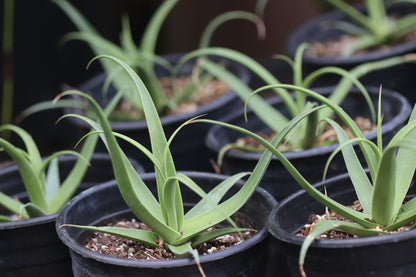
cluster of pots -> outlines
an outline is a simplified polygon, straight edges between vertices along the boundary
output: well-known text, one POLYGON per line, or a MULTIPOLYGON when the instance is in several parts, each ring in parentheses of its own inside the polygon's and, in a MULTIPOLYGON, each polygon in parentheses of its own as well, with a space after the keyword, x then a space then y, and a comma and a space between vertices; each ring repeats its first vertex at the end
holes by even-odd
MULTIPOLYGON (((112 217, 131 216, 120 194, 113 176, 111 162, 108 155, 96 153, 91 162, 92 166, 85 177, 79 193, 58 214, 16 222, 0 223, 0 270, 2 276, 30 275, 39 276, 200 276, 193 259, 179 259, 163 261, 136 261, 112 257, 90 251, 81 245, 87 231, 73 228, 59 228, 63 224, 68 223, 84 225, 97 224, 112 217)), ((325 208, 301 190, 277 159, 273 158, 260 185, 251 198, 240 211, 258 224, 258 232, 244 243, 216 253, 202 256, 200 262, 207 276, 299 276, 298 257, 303 239, 295 235, 304 224, 311 213, 322 214, 325 208)), ((313 242, 306 259, 305 269, 309 276, 397 276, 412 275, 416 273, 416 257, 409 255, 416 240, 416 230, 411 230, 400 234, 344 240, 326 240, 313 242)), ((223 147, 238 138, 239 134, 223 127, 193 124, 188 128, 184 128, 182 134, 176 138, 172 146, 172 151, 177 168, 197 182, 205 185, 208 191, 228 175, 253 169, 261 154, 230 151, 225 155, 221 169, 223 175, 214 173, 209 160, 215 158, 223 147)), ((336 159, 331 163, 330 178, 319 184, 325 163, 337 144, 318 148, 284 154, 307 179, 323 192, 325 186, 330 197, 344 204, 351 203, 356 198, 342 159, 336 159)), ((232 91, 189 114, 161 117, 167 137, 186 120, 201 114, 207 114, 209 118, 219 120, 243 127, 254 132, 264 131, 268 128, 250 111, 245 122, 241 100, 232 91)), ((413 78, 408 76, 414 65, 407 65, 399 67, 401 80, 384 86, 381 106, 384 116, 382 130, 386 144, 408 120, 414 100, 410 93, 413 88, 413 78)), ((340 13, 331 13, 308 23, 297 30, 290 39, 288 53, 293 55, 293 49, 302 42, 315 40, 310 35, 315 34, 322 25, 320 21, 341 17, 340 13)), ((26 196, 15 165, 0 170, 0 187, 2 192, 22 199, 26 196)), ((143 122, 112 123, 113 130, 128 135, 147 146, 147 125, 143 122)), ((353 117, 358 116, 368 117, 362 95, 353 89, 341 106, 353 117)), ((126 153, 138 161, 132 161, 145 183, 154 188, 155 176, 151 172, 151 166, 135 149, 126 149, 126 153)), ((403 46, 397 46, 381 53, 370 53, 368 61, 411 52, 416 49, 416 42, 410 42, 403 46)), ((378 72, 365 81, 373 103, 377 103, 379 89, 375 80, 386 80, 392 82, 388 72, 378 72)), ((81 91, 89 91, 98 97, 105 75, 100 75, 81 87, 81 91)), ((250 80, 250 73, 244 68, 230 62, 229 67, 248 84, 250 80)), ((314 69, 333 63, 336 59, 315 61, 307 56, 303 62, 314 69)), ((347 69, 366 60, 364 54, 358 59, 350 59, 336 64, 347 69)), ((183 193, 184 202, 193 205, 197 200, 194 194, 184 188, 183 193)), ((317 90, 324 95, 331 91, 335 82, 330 80, 317 90)), ((269 98, 269 103, 284 113, 285 108, 279 98, 269 98)), ((88 129, 75 119, 72 123, 81 135, 88 129)), ((378 139, 375 130, 365 136, 373 140, 378 139)), ((75 160, 67 160, 71 164, 75 160)))

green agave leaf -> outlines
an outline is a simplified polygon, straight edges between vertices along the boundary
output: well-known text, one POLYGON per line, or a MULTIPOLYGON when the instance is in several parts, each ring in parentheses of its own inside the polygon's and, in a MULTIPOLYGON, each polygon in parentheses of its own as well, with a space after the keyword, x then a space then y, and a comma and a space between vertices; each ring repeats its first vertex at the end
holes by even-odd
MULTIPOLYGON (((187 176, 183 174, 178 174, 176 178, 179 182, 185 185, 202 198, 201 202, 202 201, 206 201, 209 205, 206 210, 195 210, 194 206, 194 211, 197 215, 193 217, 188 217, 184 223, 185 227, 187 223, 193 219, 198 220, 199 215, 209 212, 211 210, 217 210, 220 215, 221 213, 221 218, 216 218, 213 220, 218 221, 227 220, 233 227, 238 228, 232 219, 231 219, 229 214, 221 210, 215 201, 214 201, 206 194, 204 190, 201 189, 199 185, 195 183, 192 179, 187 176)), ((209 226, 207 228, 214 226, 211 222, 208 222, 209 226)), ((202 221, 195 224, 205 224, 207 223, 202 221)), ((193 237, 196 233, 194 234, 190 234, 189 237, 193 237)), ((234 177, 229 177, 232 179, 234 177)))
POLYGON ((67 99, 63 99, 58 103, 54 105, 52 105, 52 101, 46 101, 38 103, 35 104, 24 110, 20 113, 16 119, 18 123, 22 121, 25 118, 36 113, 47 110, 53 109, 72 108, 76 108, 83 109, 87 108, 87 104, 83 101, 71 100, 67 99))
POLYGON ((85 42, 91 46, 91 47, 96 49, 97 54, 106 54, 111 55, 123 60, 128 60, 128 59, 123 50, 116 44, 104 38, 98 34, 92 34, 88 32, 84 32, 72 32, 67 34, 63 37, 63 41, 78 40, 85 42))
POLYGON ((0 215, 0 222, 9 222, 13 221, 13 219, 7 216, 0 215))
MULTIPOLYGON (((338 203, 325 195, 312 186, 297 170, 287 159, 286 157, 275 148, 284 138, 290 131, 297 124, 311 113, 322 108, 323 107, 318 107, 313 110, 294 118, 286 127, 282 132, 277 135, 271 144, 266 141, 262 138, 251 132, 237 126, 231 125, 221 122, 214 122, 214 123, 240 132, 246 135, 254 138, 269 150, 264 152, 262 157, 270 152, 278 158, 283 165, 302 188, 306 190, 308 194, 324 205, 342 215, 349 218, 362 225, 369 228, 375 228, 377 225, 367 220, 367 216, 364 214, 348 208, 338 203)), ((202 122, 209 122, 209 121, 200 119, 195 121, 202 122)), ((337 109, 335 105, 333 109, 337 109)))
MULTIPOLYGON (((80 154, 75 154, 80 157, 75 164, 71 171, 62 183, 59 190, 49 204, 49 210, 51 213, 55 213, 61 210, 62 208, 74 193, 84 177, 95 148, 99 136, 90 136, 85 141, 80 154)), ((110 102, 104 110, 104 114, 107 116, 110 114, 115 105, 114 103, 117 103, 122 96, 122 93, 117 93, 110 102)), ((95 128, 100 128, 94 121, 90 120, 86 123, 88 123, 95 128)), ((77 91, 68 90, 67 93, 75 92, 75 94, 80 93, 77 91)), ((58 106, 61 100, 56 104, 57 100, 54 100, 53 104, 58 106)), ((63 116, 57 121, 61 120, 68 116, 63 116)), ((85 102, 84 105, 89 106, 85 102)), ((81 117, 81 119, 85 119, 85 117, 81 117)), ((72 116, 78 116, 77 114, 72 116)))
MULTIPOLYGON (((163 174, 156 173, 156 177, 158 188, 159 201, 161 201, 161 206, 175 206, 177 215, 184 214, 182 205, 177 205, 169 203, 162 203, 165 199, 163 192, 164 192, 164 185, 167 178, 176 176, 176 172, 171 154, 166 152, 168 145, 158 114, 152 99, 147 90, 146 87, 142 81, 132 69, 124 62, 116 58, 109 56, 100 56, 97 58, 107 58, 119 64, 127 73, 135 85, 135 89, 139 92, 143 109, 148 127, 149 135, 151 138, 152 153, 162 166, 163 174)), ((175 201, 180 201, 180 193, 179 184, 175 183, 175 201)), ((178 221, 176 227, 177 225, 179 230, 183 224, 183 217, 177 216, 178 221)), ((104 126, 102 130, 106 131, 104 126)), ((99 121, 103 124, 102 120, 99 121)), ((108 137, 106 136, 108 141, 108 137)))
POLYGON ((255 168, 242 189, 232 197, 219 205, 220 213, 218 209, 213 210, 205 214, 200 215, 198 218, 187 221, 183 230, 183 237, 177 242, 179 243, 189 235, 205 230, 199 229, 202 225, 199 225, 200 221, 206 222, 219 223, 212 220, 221 217, 221 212, 231 214, 235 212, 234 208, 239 208, 242 202, 241 198, 248 197, 263 175, 265 169, 270 161, 272 152, 277 157, 300 185, 313 197, 325 205, 342 214, 351 214, 354 219, 366 226, 377 226, 366 220, 363 214, 347 208, 334 201, 314 188, 311 184, 307 182, 291 163, 278 151, 275 148, 284 138, 291 129, 311 113, 323 107, 318 107, 304 114, 302 114, 291 121, 284 130, 277 135, 270 144, 262 138, 251 132, 240 127, 221 122, 202 119, 195 120, 195 122, 202 122, 216 124, 235 130, 254 138, 264 145, 268 149, 263 154, 255 168), (199 221, 197 225, 195 221, 199 221))
MULTIPOLYGON (((396 171, 397 164, 396 159, 396 148, 392 148, 388 147, 384 152, 381 159, 379 168, 377 173, 377 177, 374 183, 371 214, 374 221, 380 224, 385 225, 391 224, 395 217, 394 213, 397 203, 395 203, 396 185, 395 187, 396 171)), ((398 203, 399 207, 402 203, 398 203)))
POLYGON ((45 196, 45 191, 44 182, 39 179, 38 173, 32 164, 32 162, 28 162, 25 154, 22 154, 21 150, 16 148, 16 147, 4 139, 0 138, 0 145, 12 158, 16 165, 17 165, 27 192, 29 196, 30 201, 41 208, 43 210, 47 210, 47 204, 45 196))
POLYGON ((49 165, 47 174, 46 179, 46 186, 45 184, 46 192, 46 201, 49 203, 53 198, 59 190, 60 186, 60 182, 59 165, 58 160, 59 159, 56 158, 52 159, 49 165))
POLYGON ((368 33, 368 31, 364 28, 355 24, 349 22, 338 20, 340 21, 335 21, 330 23, 331 28, 337 29, 344 32, 352 35, 359 36, 367 35, 368 33))
MULTIPOLYGON (((94 109, 102 127, 109 152, 112 158, 114 171, 121 192, 126 202, 138 218, 168 242, 173 241, 180 236, 178 232, 166 225, 161 217, 161 212, 160 207, 149 190, 131 165, 118 145, 115 137, 113 134, 109 123, 99 106, 91 97, 83 93, 71 92, 71 93, 81 95, 90 101, 94 109)), ((152 147, 157 150, 152 151, 157 158, 163 155, 164 145, 166 145, 166 140, 156 112, 148 93, 144 93, 142 104, 147 107, 145 110, 147 121, 151 135, 155 140, 152 147)), ((144 85, 134 72, 124 63, 115 58, 107 57, 119 63, 133 79, 138 87, 138 91, 148 92, 144 85)), ((175 172, 172 161, 168 162, 164 164, 164 174, 168 176, 176 173, 175 172)), ((160 181, 166 176, 159 176, 159 180, 158 184, 164 184, 160 181)), ((160 189, 159 193, 163 193, 163 188, 160 189)), ((163 196, 158 199, 164 199, 163 196)))
MULTIPOLYGON (((372 203, 371 201, 373 193, 373 188, 372 184, 369 179, 354 150, 353 146, 349 142, 348 136, 340 125, 334 121, 330 119, 325 119, 334 129, 337 135, 340 145, 341 149, 346 166, 351 180, 358 198, 366 214, 371 214, 372 208, 371 210, 372 203)), ((378 153, 378 149, 372 146, 368 149, 377 150, 378 153)), ((356 142, 361 141, 357 139, 356 142)), ((375 154, 371 156, 375 156, 375 154)))
MULTIPOLYGON (((255 95, 256 96, 251 97, 249 105, 251 109, 255 112, 257 116, 261 118, 273 131, 278 132, 286 125, 288 120, 278 111, 259 96, 255 95)), ((250 88, 241 82, 235 75, 224 69, 220 66, 214 63, 207 60, 201 63, 201 67, 209 71, 213 75, 222 80, 236 92, 244 101, 248 101, 249 97, 252 92, 250 88)))
POLYGON ((178 0, 165 0, 159 7, 152 17, 150 21, 146 27, 140 45, 140 51, 154 53, 155 51, 157 39, 162 25, 166 18, 170 12, 178 2, 178 0))
POLYGON ((220 200, 221 200, 231 187, 235 185, 237 181, 248 175, 250 173, 246 173, 242 172, 244 173, 239 173, 229 177, 220 183, 214 188, 203 198, 193 207, 186 213, 184 217, 185 221, 198 216, 201 213, 211 208, 213 208, 212 203, 218 204, 220 200), (209 201, 206 199, 210 199, 209 201))
POLYGON ((197 251, 193 249, 190 243, 184 243, 186 244, 178 245, 174 245, 168 244, 167 246, 171 252, 175 254, 178 258, 188 258, 193 256, 198 255, 197 251))
MULTIPOLYGON (((335 103, 329 99, 309 89, 302 87, 292 85, 280 84, 272 85, 265 86, 257 90, 257 91, 269 89, 273 87, 289 89, 290 90, 299 91, 306 94, 310 96, 314 99, 328 106, 346 125, 350 130, 352 132, 353 136, 358 137, 365 138, 359 128, 346 112, 335 103)), ((371 172, 376 172, 376 165, 372 163, 374 162, 373 152, 366 143, 359 142, 360 147, 362 151, 367 162, 371 172)))
POLYGON ((141 144, 127 136, 119 133, 113 132, 113 134, 117 137, 122 139, 131 144, 137 148, 151 160, 155 167, 155 171, 162 173, 161 166, 161 165, 159 162, 150 151, 141 144))
POLYGON ((261 18, 255 14, 245 11, 236 10, 234 11, 226 12, 218 16, 211 20, 204 30, 199 44, 199 48, 209 47, 210 42, 213 35, 216 30, 223 24, 229 21, 239 19, 247 20, 252 22, 256 25, 259 38, 264 38, 266 29, 264 24, 261 18))
POLYGON ((223 228, 219 229, 216 229, 212 231, 209 231, 198 234, 192 238, 192 247, 195 248, 200 245, 211 240, 228 234, 245 232, 250 231, 252 231, 252 229, 244 228, 223 228))
POLYGON ((178 182, 177 178, 170 177, 165 180, 163 196, 165 201, 160 201, 161 205, 162 212, 166 212, 166 220, 169 226, 175 230, 180 231, 178 224, 178 222, 183 222, 183 218, 184 214, 183 213, 179 214, 176 213, 179 205, 183 208, 182 203, 182 199, 181 195, 177 195, 177 186, 178 182))
MULTIPOLYGON (((88 21, 78 10, 67 1, 61 0, 53 0, 65 13, 71 20, 76 27, 83 33, 87 34, 92 37, 96 38, 101 36, 99 33, 88 21)), ((105 54, 109 54, 107 51, 110 43, 109 41, 101 43, 89 43, 89 45, 92 50, 96 55, 105 54)), ((118 74, 114 80, 114 86, 119 90, 123 89, 123 88, 132 86, 129 78, 126 78, 124 74, 118 74)), ((109 73, 117 70, 118 66, 115 64, 106 60, 101 60, 101 64, 106 72, 109 73)), ((118 51, 114 48, 119 47, 115 45, 111 45, 115 47, 110 47, 110 51, 118 51)), ((141 103, 137 99, 133 99, 137 101, 132 101, 132 103, 141 103)))
POLYGON ((412 198, 412 199, 402 205, 396 218, 394 222, 384 228, 387 231, 394 231, 401 227, 406 225, 409 224, 415 220, 416 220, 416 198, 412 198))
POLYGON ((137 57, 138 51, 133 39, 128 16, 123 16, 122 19, 122 28, 121 39, 121 43, 125 52, 129 58, 129 60, 133 60, 137 57))
MULTIPOLYGON (((404 199, 408 191, 414 175, 416 166, 416 156, 414 152, 409 150, 410 146, 405 147, 399 147, 396 158, 397 164, 401 166, 396 167, 396 178, 395 182, 396 188, 396 197, 395 202, 402 202, 404 199)), ((408 125, 411 125, 410 130, 403 135, 401 139, 408 139, 413 142, 416 140, 416 130, 412 129, 412 124, 409 123, 416 119, 416 109, 414 108, 410 116, 408 125)), ((399 208, 397 207, 393 214, 397 214, 399 212, 399 208)), ((393 142, 397 140, 393 140, 393 142)))
POLYGON ((256 13, 257 14, 262 18, 264 17, 264 13, 265 7, 269 0, 258 0, 256 3, 255 9, 256 13))
MULTIPOLYGON (((280 84, 280 82, 266 69, 259 63, 253 59, 246 55, 234 50, 225 48, 217 47, 210 47, 196 50, 189 53, 180 59, 176 65, 176 70, 178 70, 182 65, 188 61, 193 58, 207 56, 211 55, 226 58, 242 64, 258 76, 267 84, 280 84)), ((299 114, 296 104, 288 91, 284 89, 276 88, 275 91, 282 99, 288 109, 293 116, 299 114)), ((214 72, 211 72, 215 76, 219 75, 214 72)), ((218 78, 222 79, 220 75, 218 78)), ((226 79, 222 81, 226 81, 226 79)))
MULTIPOLYGON (((311 85, 317 78, 326 74, 335 74, 340 76, 344 79, 349 80, 349 82, 341 82, 336 88, 329 96, 328 98, 332 101, 337 104, 341 104, 350 91, 353 85, 357 87, 364 96, 370 110, 371 118, 374 120, 376 118, 375 114, 375 110, 370 97, 367 91, 360 81, 352 74, 350 72, 340 68, 330 66, 321 68, 311 73, 305 77, 303 84, 304 87, 309 88, 311 85)), ((322 113, 320 117, 321 119, 326 118, 330 118, 333 113, 330 109, 322 113)), ((374 68, 370 69, 374 71, 374 68)))
MULTIPOLYGON (((346 2, 341 0, 327 0, 327 2, 343 12, 348 16, 358 23, 363 26, 367 29, 372 31, 374 27, 365 15, 364 15, 346 2)), ((383 5, 383 3, 378 0, 373 1, 378 3, 375 4, 383 5)))
MULTIPOLYGON (((17 134, 18 136, 23 142, 27 151, 28 159, 31 163, 35 171, 40 171, 40 167, 42 163, 42 158, 36 144, 30 134, 25 131, 25 130, 18 126, 10 124, 0 125, 0 132, 7 131, 11 131, 17 134)), ((42 176, 42 179, 44 180, 44 176, 42 176)))
MULTIPOLYGON (((413 13, 409 15, 405 15, 407 16, 400 18, 393 22, 394 26, 392 29, 394 32, 392 30, 392 35, 397 39, 413 31, 416 23, 416 17, 413 13)), ((416 3, 413 1, 409 1, 414 4, 416 3)))
MULTIPOLYGON (((0 205, 7 209, 8 210, 12 213, 16 215, 19 215, 22 204, 21 202, 14 198, 7 195, 0 191, 0 205)), ((25 219, 30 218, 24 210, 23 213, 21 215, 23 219, 25 219)), ((9 218, 11 222, 11 220, 10 218, 6 216, 6 218, 9 218)))
POLYGON ((314 225, 310 233, 305 239, 302 245, 299 257, 299 267, 301 272, 304 277, 306 274, 303 267, 307 251, 314 240, 322 234, 328 231, 335 230, 339 231, 344 232, 362 237, 367 236, 375 236, 381 233, 381 232, 374 229, 368 229, 354 223, 337 221, 333 220, 321 220, 316 224, 314 225))
POLYGON ((45 216, 47 213, 39 207, 32 203, 26 203, 20 207, 20 212, 19 214, 25 213, 30 217, 28 218, 33 218, 38 217, 45 216))
POLYGON ((126 228, 120 227, 109 227, 105 226, 101 227, 90 226, 76 225, 70 224, 60 225, 60 228, 67 227, 72 227, 91 231, 96 232, 100 232, 118 236, 124 238, 138 242, 149 246, 155 248, 159 246, 158 242, 159 238, 156 234, 150 231, 143 230, 139 229, 126 228))

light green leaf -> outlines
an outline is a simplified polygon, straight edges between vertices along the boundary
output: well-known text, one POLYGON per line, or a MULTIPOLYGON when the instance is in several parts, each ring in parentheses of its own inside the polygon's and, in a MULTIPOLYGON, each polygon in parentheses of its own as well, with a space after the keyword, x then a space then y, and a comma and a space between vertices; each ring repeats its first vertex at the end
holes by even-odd
POLYGON ((144 244, 154 248, 158 247, 160 245, 156 242, 160 239, 156 234, 150 231, 138 229, 118 227, 110 227, 106 226, 100 227, 90 226, 76 225, 70 224, 60 225, 59 228, 72 227, 91 231, 96 232, 100 232, 109 234, 117 236, 144 244))
POLYGON ((59 168, 58 158, 54 158, 50 162, 46 178, 46 186, 45 184, 46 192, 46 201, 49 203, 51 201, 58 191, 60 187, 60 183, 59 168))

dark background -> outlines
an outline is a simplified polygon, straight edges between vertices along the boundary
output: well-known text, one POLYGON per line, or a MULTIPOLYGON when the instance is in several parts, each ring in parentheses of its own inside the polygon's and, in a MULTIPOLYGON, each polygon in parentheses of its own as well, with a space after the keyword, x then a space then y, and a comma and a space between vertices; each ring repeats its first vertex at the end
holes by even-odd
MULTIPOLYGON (((53 2, 46 0, 15 0, 14 50, 13 57, 15 88, 13 109, 15 116, 25 108, 39 102, 53 99, 61 90, 63 83, 76 87, 101 71, 98 62, 87 71, 84 68, 93 55, 85 43, 77 41, 72 41, 60 46, 59 41, 63 35, 76 29, 63 12, 53 2)), ((258 40, 254 24, 240 20, 227 23, 220 28, 213 38, 212 45, 229 47, 240 51, 260 60, 269 57, 273 54, 284 52, 284 46, 289 33, 301 24, 327 10, 318 1, 304 0, 270 0, 266 8, 264 21, 267 29, 267 36, 265 40, 258 40)), ((211 19, 223 12, 237 9, 254 11, 255 0, 182 0, 173 10, 162 28, 158 45, 158 54, 196 50, 202 30, 211 19)), ((121 15, 125 13, 129 14, 136 41, 140 39, 142 31, 153 12, 162 1, 156 0, 73 0, 69 1, 78 8, 101 33, 105 37, 118 43, 121 15)), ((62 122, 55 127, 54 122, 61 115, 59 111, 49 111, 34 115, 24 120, 21 125, 32 134, 37 143, 41 140, 48 148, 53 150, 65 147, 75 142, 74 138, 63 132, 69 126, 62 122)), ((0 14, 3 23, 3 1, 1 1, 0 14)), ((5 60, 1 55, 1 64, 5 60)), ((2 83, 3 71, 0 79, 2 83)))

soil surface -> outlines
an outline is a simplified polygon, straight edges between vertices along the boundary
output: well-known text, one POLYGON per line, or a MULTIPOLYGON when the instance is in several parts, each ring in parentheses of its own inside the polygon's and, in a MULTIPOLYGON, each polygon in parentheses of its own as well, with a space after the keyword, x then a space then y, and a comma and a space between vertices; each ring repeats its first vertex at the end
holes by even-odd
MULTIPOLYGON (((319 147, 331 144, 337 143, 338 140, 334 129, 328 124, 327 124, 324 131, 319 135, 317 147, 319 147)), ((254 152, 261 152, 265 150, 265 147, 253 138, 249 137, 244 137, 236 140, 235 144, 240 147, 245 147, 249 149, 254 152)), ((354 121, 363 133, 366 134, 377 127, 372 124, 370 119, 361 117, 357 117, 354 121)), ((282 144, 277 147, 281 151, 294 151, 299 150, 288 144, 282 144)), ((274 133, 255 133, 270 142, 274 138, 276 134, 274 133)), ((349 138, 353 137, 352 133, 343 124, 342 128, 343 127, 349 138)), ((239 150, 234 148, 234 151, 241 151, 239 150)), ((342 125, 342 122, 337 122, 342 125)))
MULTIPOLYGON (((300 231, 300 232, 296 234, 297 236, 306 237, 310 232, 315 224, 316 224, 321 220, 335 220, 347 222, 352 222, 352 221, 332 211, 329 211, 323 215, 311 214, 308 219, 308 221, 305 225, 300 231)), ((356 238, 359 236, 349 234, 347 233, 333 230, 320 235, 317 239, 345 239, 356 238)), ((359 212, 363 212, 363 208, 357 199, 352 205, 347 207, 359 212)), ((414 223, 414 222, 406 226, 404 226, 393 232, 389 232, 386 234, 392 234, 402 232, 409 230, 414 223)), ((381 232, 380 235, 384 235, 381 232)))
MULTIPOLYGON (((165 96, 169 99, 173 98, 175 96, 175 92, 180 92, 185 89, 193 83, 196 85, 196 91, 192 93, 192 95, 173 109, 169 109, 163 113, 163 115, 182 114, 180 113, 192 112, 201 106, 211 102, 216 99, 222 96, 230 90, 224 83, 219 80, 214 79, 210 80, 203 84, 193 80, 191 77, 183 77, 174 79, 175 84, 173 86, 170 78, 165 77, 159 79, 163 88, 165 96)), ((135 108, 129 101, 122 100, 113 112, 111 116, 111 120, 119 120, 126 119, 126 117, 131 120, 143 119, 143 113, 135 108)))
MULTIPOLYGON (((97 232, 93 232, 90 237, 87 238, 85 246, 95 252, 105 254, 115 257, 138 260, 163 260, 176 259, 175 255, 170 252, 163 247, 162 242, 160 247, 154 249, 142 244, 141 243, 111 235, 97 232)), ((222 236, 201 245, 197 249, 200 255, 204 255, 220 251, 239 244, 245 240, 251 238, 255 231, 256 230, 244 232, 241 237, 236 233, 222 236)), ((113 226, 127 228, 133 228, 146 230, 150 230, 146 225, 134 219, 129 220, 121 220, 115 223, 109 223, 108 226, 113 226)), ((252 228, 250 223, 247 228, 252 228)), ((238 225, 241 225, 237 222, 238 225)))
MULTIPOLYGON (((307 55, 317 57, 338 57, 342 56, 343 51, 351 44, 357 41, 358 37, 353 35, 345 34, 340 37, 336 40, 326 41, 325 42, 315 41, 311 42, 312 48, 307 50, 306 53, 307 55)), ((368 48, 356 52, 352 55, 357 55, 376 50, 388 49, 388 48, 405 43, 412 41, 416 39, 416 30, 414 30, 391 44, 368 48)))

